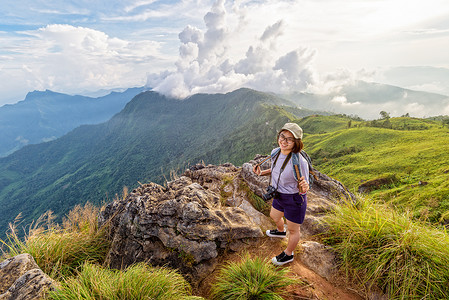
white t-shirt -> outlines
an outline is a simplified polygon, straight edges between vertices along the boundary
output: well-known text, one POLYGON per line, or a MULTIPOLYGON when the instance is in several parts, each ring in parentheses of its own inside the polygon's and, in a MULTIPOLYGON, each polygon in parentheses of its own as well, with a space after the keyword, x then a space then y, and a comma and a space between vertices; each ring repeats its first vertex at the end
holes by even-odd
MULTIPOLYGON (((280 153, 277 160, 276 164, 271 170, 271 185, 276 188, 278 192, 288 194, 294 194, 299 193, 298 185, 294 175, 294 170, 293 165, 291 157, 279 178, 281 168, 287 156, 280 153)), ((301 154, 299 154, 300 162, 300 166, 301 176, 304 176, 307 182, 309 182, 309 176, 308 163, 301 154)), ((276 157, 272 157, 271 162, 273 167, 274 161, 276 157)), ((274 148, 271 154, 273 155, 276 150, 274 148)))

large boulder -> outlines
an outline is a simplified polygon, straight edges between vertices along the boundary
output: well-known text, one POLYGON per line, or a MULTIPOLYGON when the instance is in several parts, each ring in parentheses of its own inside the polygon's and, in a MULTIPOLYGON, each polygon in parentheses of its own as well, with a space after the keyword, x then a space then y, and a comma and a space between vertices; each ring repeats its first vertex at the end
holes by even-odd
MULTIPOLYGON (((145 184, 134 190, 124 199, 115 201, 106 206, 100 214, 99 221, 101 225, 109 225, 112 245, 107 257, 110 267, 117 268, 125 267, 139 261, 145 261, 153 265, 163 265, 177 269, 191 281, 203 278, 213 271, 217 262, 217 257, 220 252, 228 249, 235 250, 255 239, 263 236, 261 229, 248 215, 241 207, 225 207, 222 203, 222 198, 213 186, 205 187, 185 175, 173 181, 168 183, 166 187, 153 183, 145 184)), ((212 183, 213 179, 204 179, 203 184, 208 181, 212 183)))
POLYGON ((33 257, 28 254, 21 254, 8 259, 0 263, 0 300, 33 300, 44 299, 46 293, 55 288, 55 282, 42 271, 37 265, 33 257))

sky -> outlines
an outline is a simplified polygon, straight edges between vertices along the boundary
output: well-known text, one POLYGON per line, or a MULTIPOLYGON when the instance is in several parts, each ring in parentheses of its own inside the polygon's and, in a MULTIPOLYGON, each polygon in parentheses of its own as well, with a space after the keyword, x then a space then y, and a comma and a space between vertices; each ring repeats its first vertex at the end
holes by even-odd
MULTIPOLYGON (((29 91, 47 89, 63 93, 88 95, 101 90, 118 89, 145 85, 171 97, 184 98, 199 92, 214 93, 228 92, 244 86, 259 90, 280 93, 300 92, 323 93, 338 90, 339 86, 359 80, 401 85, 403 87, 449 95, 449 0, 350 0, 346 1, 326 0, 245 0, 235 1, 215 0, 178 1, 138 0, 133 1, 41 0, 3 0, 0 11, 0 105, 22 101, 29 91)), ((435 109, 449 113, 449 103, 435 109)), ((432 114, 432 111, 424 111, 416 106, 416 114, 432 114)))

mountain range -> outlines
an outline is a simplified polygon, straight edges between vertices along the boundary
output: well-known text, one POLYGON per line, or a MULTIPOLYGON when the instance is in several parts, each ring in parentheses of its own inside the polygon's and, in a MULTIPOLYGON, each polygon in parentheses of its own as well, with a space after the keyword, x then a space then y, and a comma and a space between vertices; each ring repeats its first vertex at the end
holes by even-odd
POLYGON ((153 181, 161 184, 170 177, 170 172, 181 172, 188 166, 202 161, 213 164, 230 162, 238 165, 253 158, 256 153, 268 153, 274 143, 277 130, 288 120, 318 113, 304 109, 293 109, 291 113, 281 108, 286 105, 293 106, 291 102, 275 96, 247 89, 242 89, 226 94, 198 94, 183 100, 171 99, 154 92, 144 92, 134 97, 121 112, 112 117, 109 121, 95 125, 82 125, 60 138, 49 142, 27 146, 0 160, 0 231, 5 232, 7 224, 21 212, 24 224, 28 224, 34 219, 47 210, 52 210, 56 215, 61 216, 69 211, 74 205, 88 201, 98 205, 103 201, 110 200, 125 187, 134 188, 141 182, 153 181))
POLYGON ((424 117, 449 114, 449 97, 445 95, 402 88, 402 87, 363 81, 357 81, 353 83, 344 85, 335 90, 325 94, 316 94, 300 92, 281 95, 284 98, 289 100, 302 107, 306 107, 310 109, 329 111, 335 113, 343 113, 350 115, 358 116, 364 119, 378 119, 380 111, 387 111, 393 116, 398 116, 409 114, 413 116, 424 117))
POLYGON ((34 144, 53 140, 67 133, 77 127, 84 124, 96 124, 104 122, 123 109, 126 104, 136 95, 141 92, 144 88, 130 88, 123 92, 112 92, 107 95, 95 98, 77 95, 72 96, 67 94, 57 93, 49 90, 43 91, 36 91, 28 93, 24 100, 13 104, 8 104, 0 107, 0 157, 6 156, 28 144, 34 144))
MULTIPOLYGON (((7 226, 20 212, 23 224, 27 225, 46 211, 51 210, 60 218, 75 205, 89 202, 99 205, 121 193, 124 187, 132 189, 143 183, 150 181, 163 184, 174 174, 180 174, 190 165, 200 162, 215 164, 231 162, 237 166, 253 158, 255 154, 266 154, 276 145, 275 136, 278 129, 287 121, 298 120, 306 132, 305 137, 309 134, 320 134, 361 125, 364 121, 360 118, 331 116, 326 118, 306 118, 318 115, 329 116, 333 113, 301 108, 312 103, 321 96, 300 94, 283 97, 243 88, 226 94, 197 94, 182 100, 169 98, 152 91, 142 92, 126 104, 122 110, 107 121, 96 125, 81 125, 59 138, 39 144, 28 145, 0 160, 0 237, 6 230, 7 226), (305 100, 310 97, 310 103, 305 100)), ((320 141, 328 136, 318 136, 312 147, 312 153, 318 162, 325 164, 334 156, 360 151, 344 143, 340 148, 331 146, 339 143, 331 142, 326 150, 320 141)), ((350 93, 369 99, 369 91, 373 92, 372 97, 382 97, 374 92, 389 91, 391 95, 402 93, 403 89, 387 86, 366 84, 367 92, 362 92, 363 82, 350 93)), ((397 128, 421 128, 424 124, 413 125, 414 119, 399 121, 397 128)), ((372 135, 370 130, 360 130, 353 133, 372 135)), ((59 116, 59 123, 64 121, 63 116, 59 116)), ((25 102, 33 99, 31 94, 25 102)), ((423 93, 423 98, 429 94, 423 93)))

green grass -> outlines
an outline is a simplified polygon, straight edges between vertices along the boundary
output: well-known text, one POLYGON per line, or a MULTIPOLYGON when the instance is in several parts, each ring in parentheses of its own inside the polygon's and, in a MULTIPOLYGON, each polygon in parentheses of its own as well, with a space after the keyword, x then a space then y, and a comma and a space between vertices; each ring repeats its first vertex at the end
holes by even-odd
MULTIPOLYGON (((357 191, 358 187, 366 181, 393 176, 398 179, 393 184, 378 186, 374 188, 370 195, 378 200, 390 202, 400 209, 410 209, 417 218, 425 218, 435 223, 447 223, 449 214, 449 199, 448 195, 449 183, 449 132, 447 128, 443 128, 435 121, 422 120, 423 124, 429 128, 425 130, 398 130, 369 127, 361 127, 337 130, 329 133, 308 135, 305 139, 305 150, 310 154, 317 169, 326 174, 342 182, 351 191, 357 191)), ((392 123, 404 122, 404 117, 397 121, 392 117, 392 123)), ((408 118, 414 125, 419 127, 416 119, 408 118)))
POLYGON ((343 260, 343 265, 348 272, 353 272, 363 278, 366 285, 375 284, 380 287, 389 295, 389 299, 449 299, 449 291, 449 236, 447 232, 428 225, 419 221, 413 221, 411 214, 403 214, 385 205, 375 204, 366 198, 360 198, 358 205, 346 204, 337 207, 334 212, 326 217, 324 222, 329 225, 329 229, 324 235, 326 241, 330 244, 340 253, 343 260))
POLYGON ((269 216, 271 206, 260 197, 253 192, 248 186, 244 180, 240 181, 239 189, 245 193, 247 199, 256 210, 262 213, 267 216, 269 216))
POLYGON ((157 268, 151 267, 143 263, 136 264, 128 268, 124 271, 114 270, 103 268, 97 265, 86 263, 77 277, 68 278, 56 291, 49 293, 49 299, 60 300, 79 300, 83 299, 90 300, 104 299, 113 300, 120 300, 124 299, 131 300, 150 299, 159 300, 204 299, 200 297, 191 296, 191 288, 188 282, 179 274, 172 270, 165 268, 157 268))
POLYGON ((362 123, 363 122, 355 120, 350 117, 342 115, 322 116, 324 115, 313 115, 302 118, 298 123, 304 131, 304 135, 306 136, 310 134, 321 134, 354 127, 362 123))
POLYGON ((78 205, 70 212, 64 220, 62 225, 53 224, 51 212, 45 213, 29 230, 24 239, 19 238, 13 225, 8 235, 8 241, 0 240, 8 251, 2 256, 11 257, 23 253, 28 253, 33 256, 39 267, 47 274, 51 277, 57 280, 75 274, 78 269, 86 262, 99 263, 103 262, 109 248, 110 244, 104 229, 98 228, 97 221, 97 217, 99 209, 88 203, 82 207, 78 205))
POLYGON ((250 258, 249 255, 245 255, 240 262, 229 262, 226 266, 221 269, 216 281, 212 287, 212 299, 219 300, 232 300, 237 299, 241 300, 260 299, 281 299, 288 294, 286 288, 290 285, 298 282, 286 276, 288 268, 277 268, 265 259, 257 258, 250 258))

